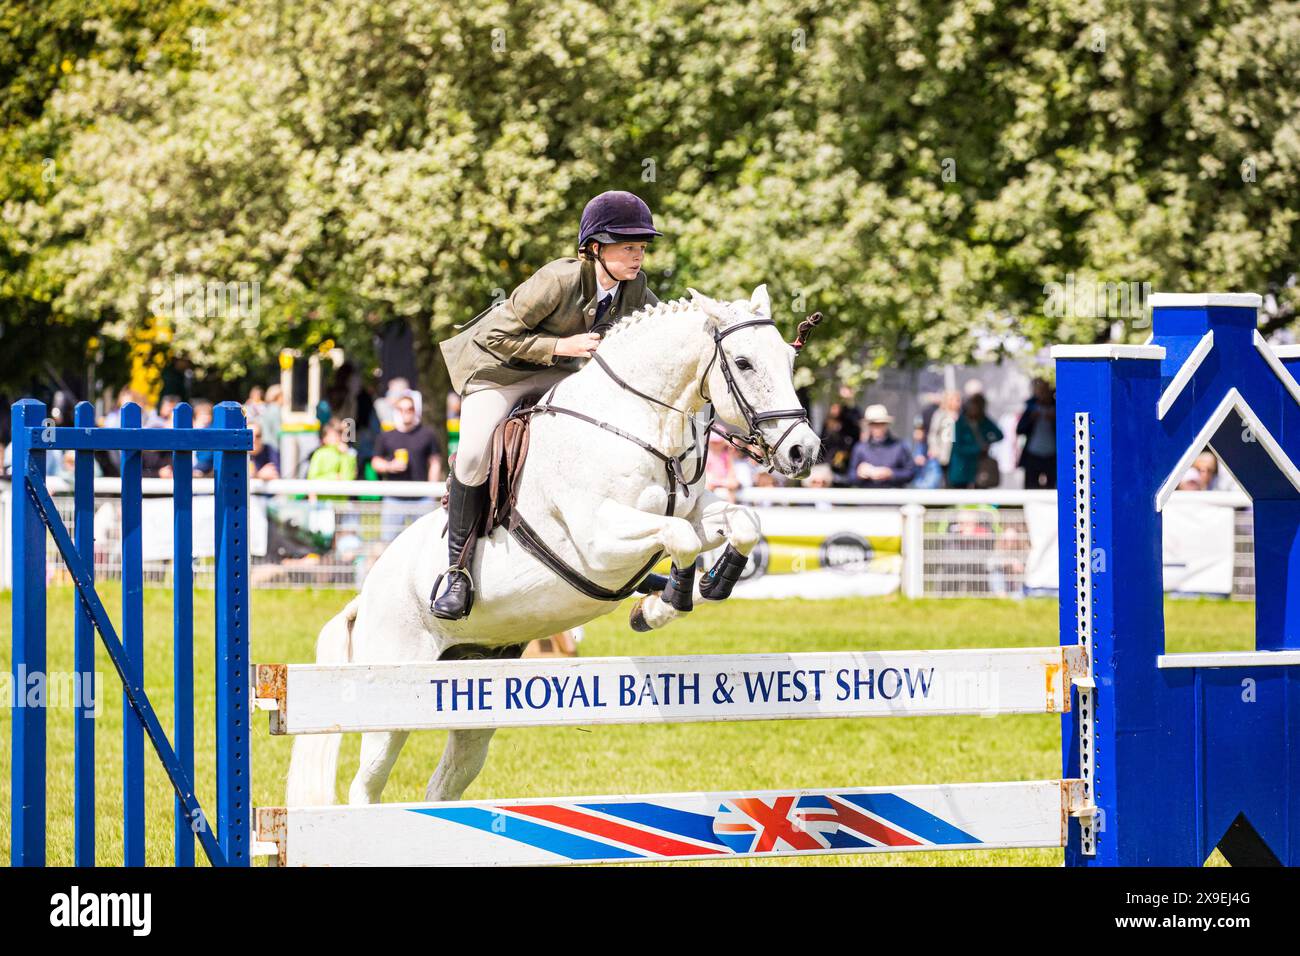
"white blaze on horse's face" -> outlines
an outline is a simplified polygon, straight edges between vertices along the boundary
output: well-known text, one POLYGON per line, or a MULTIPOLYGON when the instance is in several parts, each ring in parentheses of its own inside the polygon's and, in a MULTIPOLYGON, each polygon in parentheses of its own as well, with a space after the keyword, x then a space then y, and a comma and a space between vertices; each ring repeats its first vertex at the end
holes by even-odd
MULTIPOLYGON (((758 422, 754 428, 771 449, 771 465, 786 476, 801 478, 809 473, 819 451, 819 440, 806 421, 796 423, 801 408, 793 385, 794 349, 784 341, 776 325, 764 324, 739 329, 721 338, 721 354, 710 368, 706 387, 718 416, 730 425, 745 431, 750 430, 742 403, 746 401, 754 413, 791 412, 796 414, 758 422), (729 386, 723 363, 724 358, 729 363, 735 391, 729 386)), ((690 289, 693 301, 708 317, 710 335, 735 325, 756 319, 771 319, 770 301, 764 284, 755 289, 751 299, 720 302, 690 289)))

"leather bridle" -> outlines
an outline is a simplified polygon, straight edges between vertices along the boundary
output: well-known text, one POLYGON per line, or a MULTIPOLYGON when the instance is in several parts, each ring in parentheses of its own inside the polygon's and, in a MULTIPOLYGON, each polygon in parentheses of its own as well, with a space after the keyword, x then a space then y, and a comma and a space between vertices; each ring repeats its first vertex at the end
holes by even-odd
MULTIPOLYGON (((701 396, 710 406, 710 416, 706 431, 716 434, 754 462, 770 468, 776 451, 796 426, 811 422, 805 408, 757 411, 739 387, 731 361, 721 343, 725 337, 744 328, 763 326, 777 327, 772 318, 758 318, 744 321, 713 331, 715 350, 697 386, 701 396), (742 436, 720 429, 716 423, 716 409, 706 389, 708 378, 715 363, 720 365, 729 394, 736 403, 748 433, 742 436), (769 444, 763 437, 759 426, 764 422, 793 419, 774 443, 769 444)), ((686 411, 638 390, 617 374, 599 354, 593 352, 591 357, 610 378, 622 388, 652 403, 681 414, 691 423, 692 445, 676 459, 670 459, 654 448, 611 427, 609 429, 641 445, 661 459, 677 462, 676 477, 688 485, 696 483, 703 472, 707 461, 707 443, 700 457, 696 474, 686 482, 680 466, 680 461, 700 444, 694 416, 686 411)), ((819 312, 800 323, 795 341, 791 344, 797 353, 801 350, 809 333, 823 318, 819 312)), ((552 410, 568 411, 548 405, 553 390, 541 401, 552 410)), ((585 416, 577 416, 601 427, 608 427, 585 416)), ((670 479, 674 470, 669 466, 670 479)))
MULTIPOLYGON (((791 431, 800 424, 809 423, 809 416, 804 407, 758 412, 746 397, 737 382, 731 361, 722 346, 722 341, 727 335, 744 328, 760 326, 777 326, 774 320, 767 318, 742 321, 713 332, 715 351, 701 379, 700 386, 701 395, 712 405, 712 401, 704 389, 714 364, 719 363, 731 398, 735 401, 749 434, 737 436, 715 428, 711 415, 710 428, 755 462, 770 467, 774 455, 791 431), (770 444, 763 438, 759 427, 763 422, 792 419, 791 423, 774 443, 770 444)), ((796 352, 803 342, 796 339, 796 352)))

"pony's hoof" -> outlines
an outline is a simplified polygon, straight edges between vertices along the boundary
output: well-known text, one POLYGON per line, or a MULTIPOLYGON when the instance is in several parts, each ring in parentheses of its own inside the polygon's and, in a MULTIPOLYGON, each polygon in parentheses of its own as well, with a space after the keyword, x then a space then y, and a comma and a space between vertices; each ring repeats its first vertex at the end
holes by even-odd
POLYGON ((637 632, 643 633, 651 631, 653 627, 645 620, 643 605, 647 597, 642 597, 637 600, 632 609, 630 615, 630 624, 633 630, 637 632))

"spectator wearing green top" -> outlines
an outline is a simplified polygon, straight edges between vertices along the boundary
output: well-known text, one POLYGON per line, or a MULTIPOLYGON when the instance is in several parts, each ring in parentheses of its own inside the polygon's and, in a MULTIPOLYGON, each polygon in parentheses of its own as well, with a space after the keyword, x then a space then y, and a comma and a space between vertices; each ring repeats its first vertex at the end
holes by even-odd
MULTIPOLYGON (((322 444, 310 457, 307 480, 355 480, 357 473, 357 462, 356 457, 343 438, 343 423, 337 419, 331 419, 323 427, 321 436, 322 444)), ((333 500, 342 496, 320 496, 325 500, 333 500)))
POLYGON ((282 420, 282 413, 281 400, 283 392, 279 384, 271 385, 266 391, 265 400, 258 409, 257 420, 262 426, 264 442, 279 451, 282 420))
POLYGON ((954 431, 954 439, 948 471, 949 486, 953 488, 994 487, 999 483, 996 478, 997 468, 989 452, 989 446, 1003 439, 1003 432, 986 415, 986 402, 983 395, 978 393, 968 397, 962 416, 957 420, 954 431))

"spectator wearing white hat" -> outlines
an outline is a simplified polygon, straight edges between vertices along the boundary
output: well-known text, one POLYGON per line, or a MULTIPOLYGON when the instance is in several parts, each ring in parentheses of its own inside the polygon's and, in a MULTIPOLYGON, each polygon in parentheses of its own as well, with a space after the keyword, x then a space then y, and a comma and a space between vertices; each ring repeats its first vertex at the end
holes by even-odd
POLYGON ((884 405, 874 404, 868 407, 863 419, 866 435, 854 446, 850 462, 849 472, 858 488, 902 488, 914 478, 916 467, 908 448, 892 434, 889 427, 893 420, 884 405))

